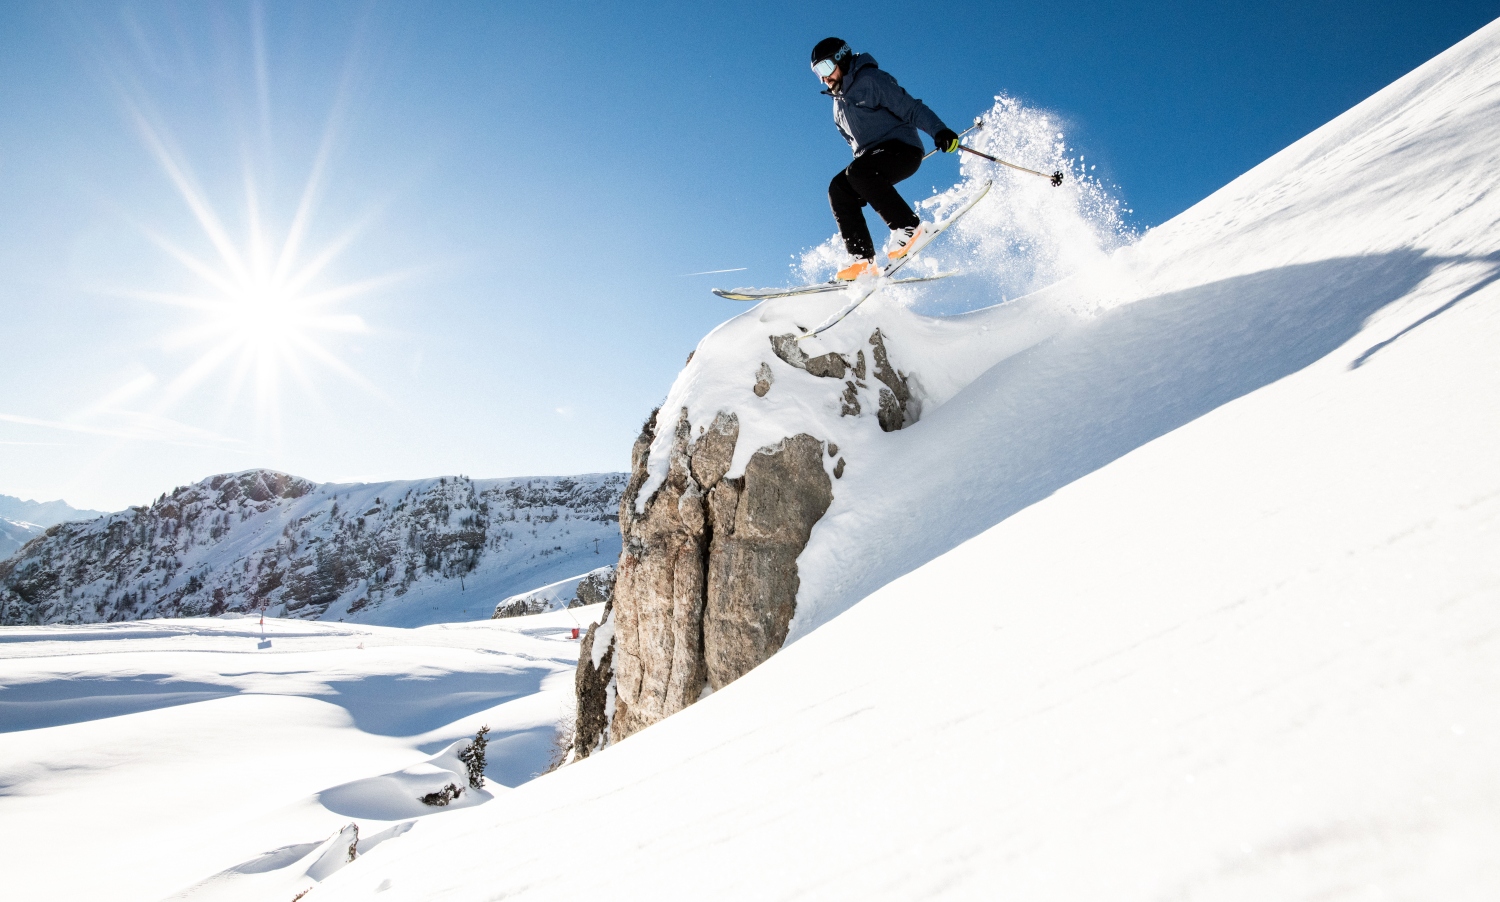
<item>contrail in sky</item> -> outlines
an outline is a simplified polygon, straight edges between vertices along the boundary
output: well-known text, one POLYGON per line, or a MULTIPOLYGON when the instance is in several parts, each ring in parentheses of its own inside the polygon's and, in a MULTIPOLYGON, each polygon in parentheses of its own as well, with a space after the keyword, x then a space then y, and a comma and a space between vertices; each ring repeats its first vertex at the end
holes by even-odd
POLYGON ((734 272, 748 269, 746 266, 737 268, 725 269, 683 274, 683 277, 734 272))

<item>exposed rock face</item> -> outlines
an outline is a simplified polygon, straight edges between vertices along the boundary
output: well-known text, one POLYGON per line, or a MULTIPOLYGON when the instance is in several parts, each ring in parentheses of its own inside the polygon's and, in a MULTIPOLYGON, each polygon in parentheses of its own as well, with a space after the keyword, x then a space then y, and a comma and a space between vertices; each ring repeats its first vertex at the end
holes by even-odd
MULTIPOLYGON (((843 476, 848 463, 838 447, 806 432, 785 437, 750 454, 742 475, 729 479, 742 424, 734 412, 719 410, 710 426, 694 429, 687 407, 648 420, 633 450, 631 475, 619 507, 623 542, 614 595, 604 621, 585 636, 577 676, 578 725, 574 756, 583 757, 695 703, 706 688, 719 689, 770 658, 785 642, 801 582, 796 565, 814 527, 833 502, 833 481, 843 476), (637 510, 658 428, 671 424, 676 413, 664 476, 637 510)), ((916 422, 922 411, 906 375, 892 364, 884 335, 877 328, 864 346, 809 357, 795 334, 767 335, 775 357, 831 389, 826 399, 843 418, 872 414, 882 431, 892 432, 916 422)), ((765 400, 776 377, 771 364, 762 361, 754 373, 753 396, 765 400)), ((785 389, 807 398, 807 382, 785 389)), ((780 378, 806 379, 782 369, 780 378)))
POLYGON ((753 391, 757 397, 765 397, 768 393, 774 381, 774 375, 768 363, 762 362, 757 370, 756 381, 753 387, 753 391))
POLYGON ((742 479, 722 481, 709 493, 713 533, 708 576, 707 607, 704 622, 704 647, 710 686, 718 690, 769 658, 785 641, 800 584, 796 562, 815 524, 832 503, 832 485, 823 463, 824 444, 811 436, 802 433, 752 455, 742 479))
POLYGON ((580 579, 563 581, 538 588, 529 592, 508 597, 497 604, 492 619, 501 619, 542 613, 555 610, 608 602, 612 596, 615 574, 614 565, 594 569, 580 579))
MULTIPOLYGON (((632 457, 632 478, 621 504, 623 543, 613 608, 616 653, 613 662, 618 691, 611 735, 619 739, 697 701, 705 680, 702 621, 706 581, 706 559, 710 541, 704 491, 692 472, 690 425, 684 412, 677 422, 667 479, 637 516, 635 506, 639 483, 644 482, 651 435, 649 427, 637 441, 632 457)), ((705 442, 705 459, 698 469, 707 476, 720 467, 710 459, 709 448, 723 448, 724 441, 705 442)), ((721 424, 730 427, 729 450, 737 433, 737 420, 717 421, 713 431, 722 435, 721 424)))
POLYGON ((841 416, 858 416, 861 412, 861 406, 859 402, 857 384, 853 381, 848 381, 841 397, 841 416))
POLYGON ((823 463, 824 443, 804 433, 754 453, 741 478, 726 479, 740 431, 736 416, 724 413, 694 439, 685 411, 677 421, 667 478, 637 515, 635 508, 654 436, 654 417, 637 440, 632 457, 632 476, 621 502, 623 545, 613 598, 603 627, 592 629, 583 644, 577 676, 578 718, 575 751, 581 758, 609 741, 619 740, 695 702, 706 686, 719 689, 770 657, 784 643, 799 585, 795 563, 815 524, 832 502, 831 482, 823 463), (597 644, 606 640, 600 629, 613 640, 602 656, 597 644), (612 677, 614 698, 607 691, 612 677))
POLYGON ((873 348, 874 362, 874 378, 886 386, 880 391, 878 418, 882 430, 889 432, 896 431, 915 422, 920 415, 919 405, 915 404, 906 376, 891 366, 881 330, 876 329, 869 340, 873 348))
POLYGON ((607 603, 611 601, 616 578, 616 568, 612 566, 591 571, 578 585, 574 599, 566 604, 569 608, 586 606, 601 603, 607 603))
POLYGON ((612 660, 614 654, 612 608, 612 602, 606 609, 600 624, 591 625, 580 645, 579 660, 575 675, 575 690, 577 698, 577 713, 574 737, 574 756, 580 758, 585 757, 608 743, 610 720, 613 714, 613 697, 614 691, 612 660))
MULTIPOLYGON (((863 349, 856 351, 853 358, 834 352, 815 357, 808 357, 793 334, 769 336, 773 354, 789 364, 820 378, 848 379, 840 400, 842 416, 859 416, 862 412, 858 390, 866 387, 866 360, 863 349)), ((921 414, 920 403, 913 395, 906 375, 895 368, 890 362, 883 333, 877 328, 869 338, 874 360, 873 377, 883 386, 879 389, 877 419, 882 430, 888 432, 896 431, 917 422, 921 414)))
POLYGON ((552 599, 534 596, 523 596, 518 598, 508 599, 498 604, 491 619, 503 619, 542 613, 552 609, 552 599))

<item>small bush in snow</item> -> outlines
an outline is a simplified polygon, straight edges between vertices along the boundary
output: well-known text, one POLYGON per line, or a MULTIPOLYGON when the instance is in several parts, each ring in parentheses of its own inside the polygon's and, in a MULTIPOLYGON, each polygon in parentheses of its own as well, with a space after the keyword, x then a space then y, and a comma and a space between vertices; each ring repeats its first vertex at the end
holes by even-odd
POLYGON ((447 805, 462 794, 463 789, 454 783, 450 783, 441 790, 423 795, 418 800, 429 806, 441 807, 447 805))
POLYGON ((469 787, 477 789, 484 787, 484 771, 486 762, 487 733, 489 729, 486 724, 479 729, 470 745, 458 753, 458 758, 466 764, 469 787))
POLYGON ((568 764, 572 755, 576 731, 576 710, 572 707, 573 698, 567 698, 569 703, 559 720, 554 733, 552 749, 548 765, 542 773, 550 773, 568 764))

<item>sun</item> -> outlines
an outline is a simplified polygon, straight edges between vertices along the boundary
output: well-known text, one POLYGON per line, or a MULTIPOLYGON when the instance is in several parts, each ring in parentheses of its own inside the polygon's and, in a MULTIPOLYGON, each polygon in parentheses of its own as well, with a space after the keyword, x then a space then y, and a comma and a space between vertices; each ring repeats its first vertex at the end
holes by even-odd
POLYGON ((253 440, 279 452, 283 410, 290 420, 307 402, 324 409, 347 383, 385 404, 395 403, 349 363, 361 337, 376 334, 361 314, 376 293, 431 272, 432 264, 410 262, 394 272, 388 259, 370 254, 366 240, 395 195, 389 185, 334 186, 359 190, 329 190, 334 176, 363 170, 342 155, 342 134, 360 120, 355 110, 366 55, 361 31, 354 32, 333 81, 291 84, 281 93, 260 5, 251 5, 247 28, 227 31, 212 80, 161 79, 157 67, 139 68, 135 50, 101 53, 107 82, 115 90, 121 113, 157 170, 151 180, 165 189, 156 196, 116 206, 122 220, 146 241, 139 265, 151 282, 122 285, 114 281, 88 286, 97 293, 169 307, 174 313, 158 334, 150 360, 141 362, 151 387, 130 396, 147 409, 130 412, 162 418, 210 419, 255 433, 253 440))
POLYGON ((225 323, 242 335, 247 343, 256 344, 276 343, 289 332, 296 332, 306 327, 304 311, 298 306, 298 298, 278 286, 263 284, 250 284, 231 298, 224 312, 225 323))
POLYGON ((362 296, 411 276, 410 270, 350 281, 329 281, 327 271, 370 222, 370 216, 354 221, 323 246, 309 248, 308 241, 330 142, 326 139, 311 169, 296 210, 283 230, 273 231, 262 215, 263 203, 252 172, 243 173, 245 223, 233 231, 159 128, 137 113, 136 128, 193 217, 199 233, 180 241, 142 225, 146 238, 180 266, 188 291, 120 291, 130 297, 182 308, 186 322, 162 339, 165 349, 194 351, 193 360, 169 381, 157 406, 162 413, 215 377, 227 374, 221 410, 233 409, 247 393, 252 396, 257 422, 279 435, 280 394, 290 381, 299 384, 303 394, 315 396, 314 372, 328 371, 378 396, 381 392, 330 349, 330 337, 370 332, 362 316, 348 308, 362 296), (211 255, 187 250, 188 243, 213 249, 211 255))
MULTIPOLYGON (((227 374, 222 407, 232 407, 251 394, 258 423, 275 431, 283 387, 291 381, 299 384, 304 394, 315 394, 314 371, 325 370, 374 393, 374 387, 328 347, 328 339, 339 334, 358 334, 370 331, 363 318, 345 305, 400 275, 309 289, 310 285, 334 255, 321 253, 300 267, 280 264, 277 258, 256 260, 252 249, 269 243, 259 234, 241 246, 220 244, 218 260, 203 260, 162 235, 152 234, 151 239, 184 267, 199 284, 199 290, 184 293, 130 292, 132 296, 183 308, 187 322, 164 338, 164 348, 195 351, 192 361, 168 383, 160 405, 170 407, 217 375, 227 374)), ((287 241, 280 242, 283 252, 289 250, 287 241)))

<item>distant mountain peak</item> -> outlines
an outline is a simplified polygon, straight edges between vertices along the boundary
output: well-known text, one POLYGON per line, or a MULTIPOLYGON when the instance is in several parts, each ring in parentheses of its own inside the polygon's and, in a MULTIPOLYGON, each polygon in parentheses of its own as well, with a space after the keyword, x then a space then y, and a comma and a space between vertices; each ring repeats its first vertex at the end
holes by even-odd
POLYGON ((105 512, 101 511, 73 508, 62 500, 39 502, 32 500, 25 500, 12 496, 0 494, 0 517, 15 522, 22 522, 34 524, 44 528, 63 522, 90 519, 102 516, 105 512))
POLYGON ((6 495, 0 495, 0 560, 4 560, 15 554, 30 541, 50 527, 59 523, 92 519, 104 515, 101 511, 75 509, 62 500, 43 502, 22 499, 6 495))

